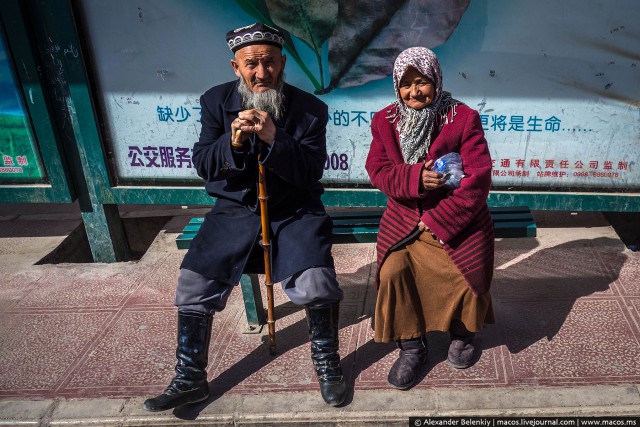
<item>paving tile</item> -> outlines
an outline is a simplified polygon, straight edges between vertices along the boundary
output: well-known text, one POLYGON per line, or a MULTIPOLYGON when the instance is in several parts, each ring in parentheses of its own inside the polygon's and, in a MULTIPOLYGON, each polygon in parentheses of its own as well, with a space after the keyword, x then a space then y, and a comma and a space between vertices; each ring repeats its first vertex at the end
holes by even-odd
POLYGON ((5 253, 4 251, 11 251, 22 250, 27 247, 33 248, 35 242, 32 238, 52 237, 56 240, 62 240, 82 222, 79 217, 75 219, 62 219, 49 221, 39 220, 26 220, 4 221, 0 222, 0 238, 3 238, 3 245, 0 246, 0 253, 5 253))
POLYGON ((378 388, 389 388, 387 381, 388 371, 398 355, 395 344, 387 343, 375 343, 371 337, 362 345, 357 348, 357 361, 355 366, 353 375, 356 376, 355 381, 355 387, 359 389, 378 388))
POLYGON ((0 274, 5 274, 32 268, 35 264, 61 244, 64 240, 81 222, 80 220, 64 221, 4 221, 0 222, 0 263, 0 274))
POLYGON ((496 268, 497 268, 511 262, 521 256, 541 248, 541 244, 538 238, 509 238, 507 239, 496 239, 495 243, 494 264, 496 268))
POLYGON ((89 345, 103 329, 105 325, 115 313, 111 311, 94 312, 26 314, 19 313, 3 314, 0 324, 0 396, 23 395, 33 393, 41 396, 45 392, 52 393, 64 378, 65 374, 83 353, 89 345))
POLYGON ((497 340, 495 336, 497 329, 492 325, 487 325, 484 330, 476 335, 474 341, 477 351, 475 364, 466 369, 456 369, 446 361, 450 338, 447 333, 430 333, 428 343, 429 351, 426 376, 417 387, 447 386, 452 385, 477 386, 500 386, 506 384, 506 380, 501 352, 495 344, 497 340))
MULTIPOLYGON (((457 385, 476 386, 480 385, 487 386, 504 385, 506 381, 500 353, 495 345, 496 339, 492 335, 496 333, 487 328, 481 333, 477 334, 475 342, 479 351, 476 363, 472 366, 463 370, 455 369, 446 362, 448 348, 450 341, 449 334, 444 332, 432 332, 427 335, 427 345, 428 351, 427 362, 420 373, 418 382, 413 388, 427 388, 435 386, 444 386, 457 385)), ((394 343, 374 343, 373 338, 374 331, 370 328, 365 328, 365 343, 358 348, 358 362, 355 371, 360 374, 355 383, 357 388, 389 388, 387 381, 388 373, 398 356, 398 351, 394 343)))
POLYGON ((518 262, 503 269, 496 268, 491 291, 494 296, 502 298, 536 299, 540 298, 565 299, 576 299, 580 297, 605 295, 614 295, 615 291, 611 287, 616 278, 591 247, 578 247, 568 248, 561 245, 560 247, 545 248, 518 262))
POLYGON ((337 244, 332 246, 332 253, 335 262, 336 270, 339 274, 353 273, 358 271, 362 266, 370 264, 374 260, 375 254, 375 243, 352 243, 348 244, 337 244))
POLYGON ((0 403, 0 423, 6 420, 11 420, 22 426, 32 425, 36 426, 41 424, 33 420, 41 420, 56 403, 52 400, 19 400, 3 399, 0 403))
MULTIPOLYGON (((151 394, 160 392, 167 386, 174 374, 176 342, 177 311, 173 309, 124 310, 113 324, 94 345, 92 350, 75 370, 59 393, 66 396, 79 397, 116 396, 135 396, 142 393, 151 394)), ((226 332, 222 326, 230 316, 237 323, 238 309, 230 309, 217 314, 213 323, 210 356, 216 353, 218 346, 226 332)))
POLYGON ((367 292, 367 285, 369 277, 375 274, 374 260, 375 244, 341 244, 339 245, 334 245, 332 251, 334 257, 338 281, 344 293, 345 300, 356 301, 360 301, 367 292))
POLYGON ((35 269, 34 265, 39 259, 40 253, 33 256, 25 256, 24 254, 10 253, 12 254, 0 255, 0 277, 6 277, 19 272, 26 272, 35 269))
POLYGON ((133 293, 127 302, 127 306, 173 306, 174 303, 177 280, 179 275, 179 267, 185 254, 169 254, 152 263, 154 267, 149 267, 147 263, 143 264, 146 278, 142 283, 133 293))
POLYGON ((238 392, 245 390, 267 390, 277 388, 287 389, 291 387, 307 386, 311 385, 313 371, 309 357, 307 326, 303 311, 295 311, 289 315, 279 318, 276 323, 276 344, 277 354, 275 358, 269 354, 266 336, 266 326, 263 330, 263 335, 244 335, 240 332, 243 325, 238 324, 225 335, 226 344, 216 358, 211 374, 213 389, 217 395, 227 391, 238 392))
POLYGON ((23 310, 34 309, 65 309, 82 307, 103 308, 120 306, 144 277, 142 271, 136 268, 136 263, 115 263, 113 264, 61 264, 46 266, 43 277, 15 307, 23 310))
POLYGON ((618 271, 618 283, 621 294, 632 296, 640 296, 640 254, 631 254, 625 261, 618 271))
MULTIPOLYGON (((632 321, 634 322, 637 331, 640 331, 640 297, 624 297, 623 300, 630 312, 632 321)), ((636 335, 636 336, 640 336, 640 333, 636 335)))
MULTIPOLYGON (((296 310, 276 321, 276 341, 277 355, 274 357, 269 354, 265 327, 263 336, 243 334, 241 323, 225 337, 227 344, 217 356, 210 377, 212 381, 212 388, 216 394, 254 391, 312 390, 319 389, 310 356, 310 348, 306 318, 303 310, 296 310)), ((348 349, 353 348, 352 340, 356 339, 357 325, 348 323, 355 317, 356 306, 352 305, 341 306, 340 355, 344 358, 348 349)), ((349 371, 345 369, 347 376, 349 371)))
POLYGON ((29 291, 42 276, 42 272, 38 269, 2 275, 0 281, 0 312, 11 307, 27 295, 29 291))
MULTIPOLYGON (((280 281, 273 284, 274 302, 274 306, 277 306, 283 304, 287 305, 290 304, 290 300, 282 288, 280 281)), ((259 275, 260 291, 262 296, 263 304, 264 308, 267 309, 267 289, 265 283, 265 275, 259 275)))
POLYGON ((502 302, 496 306, 496 317, 507 349, 505 362, 513 375, 513 382, 517 384, 547 384, 636 382, 640 380, 640 344, 634 328, 630 322, 619 299, 614 298, 606 299, 591 299, 537 302, 519 301, 502 302))

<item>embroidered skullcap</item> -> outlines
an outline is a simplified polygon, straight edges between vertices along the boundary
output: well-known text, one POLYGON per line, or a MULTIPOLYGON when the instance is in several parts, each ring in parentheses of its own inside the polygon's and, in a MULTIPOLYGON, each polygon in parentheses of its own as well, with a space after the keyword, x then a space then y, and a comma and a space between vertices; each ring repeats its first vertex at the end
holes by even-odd
POLYGON ((259 22, 248 26, 229 31, 226 35, 227 44, 233 53, 242 48, 251 45, 272 45, 281 48, 283 47, 284 41, 281 33, 276 29, 259 22))

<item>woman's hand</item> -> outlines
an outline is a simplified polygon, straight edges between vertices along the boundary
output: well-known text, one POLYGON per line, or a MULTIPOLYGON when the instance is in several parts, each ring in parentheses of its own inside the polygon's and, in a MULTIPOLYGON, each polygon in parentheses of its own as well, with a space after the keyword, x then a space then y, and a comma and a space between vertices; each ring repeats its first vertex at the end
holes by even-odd
POLYGON ((432 190, 440 187, 444 185, 445 181, 443 178, 443 174, 429 170, 429 167, 433 164, 433 160, 428 160, 430 161, 424 163, 421 173, 420 188, 422 190, 432 190))
POLYGON ((418 227, 420 231, 423 231, 427 230, 427 226, 420 220, 418 224, 418 227))

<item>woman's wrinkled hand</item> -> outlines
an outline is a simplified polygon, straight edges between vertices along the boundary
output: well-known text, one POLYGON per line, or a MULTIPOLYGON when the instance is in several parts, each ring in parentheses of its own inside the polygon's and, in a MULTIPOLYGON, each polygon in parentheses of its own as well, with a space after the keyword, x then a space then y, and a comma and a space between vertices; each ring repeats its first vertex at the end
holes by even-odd
POLYGON ((423 231, 427 230, 427 226, 420 220, 418 224, 418 227, 420 231, 423 231))
POLYGON ((433 164, 433 160, 428 160, 430 161, 424 163, 421 173, 421 178, 420 182, 421 190, 431 190, 439 188, 445 184, 445 179, 443 178, 443 174, 429 170, 429 167, 433 164))

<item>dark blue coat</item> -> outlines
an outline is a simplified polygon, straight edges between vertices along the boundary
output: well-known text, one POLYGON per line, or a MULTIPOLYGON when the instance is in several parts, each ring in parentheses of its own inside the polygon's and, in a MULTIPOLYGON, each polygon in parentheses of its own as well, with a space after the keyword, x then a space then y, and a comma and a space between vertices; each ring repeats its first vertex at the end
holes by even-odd
POLYGON ((266 173, 271 240, 273 281, 278 282, 308 267, 321 266, 334 267, 330 239, 332 228, 331 219, 326 213, 320 197, 324 190, 320 182, 326 157, 326 126, 328 119, 327 105, 315 97, 288 84, 284 86, 285 106, 284 117, 276 122, 275 141, 270 151, 257 139, 245 141, 245 148, 239 152, 231 149, 231 123, 243 109, 236 82, 231 82, 211 88, 200 98, 202 128, 199 140, 193 148, 193 161, 199 176, 204 179, 207 192, 218 200, 212 210, 207 214, 180 267, 229 284, 237 284, 244 270, 262 271, 264 267, 261 247, 257 245, 261 233, 260 212, 257 182, 258 172, 257 159, 258 151, 262 150, 262 160, 266 173))

